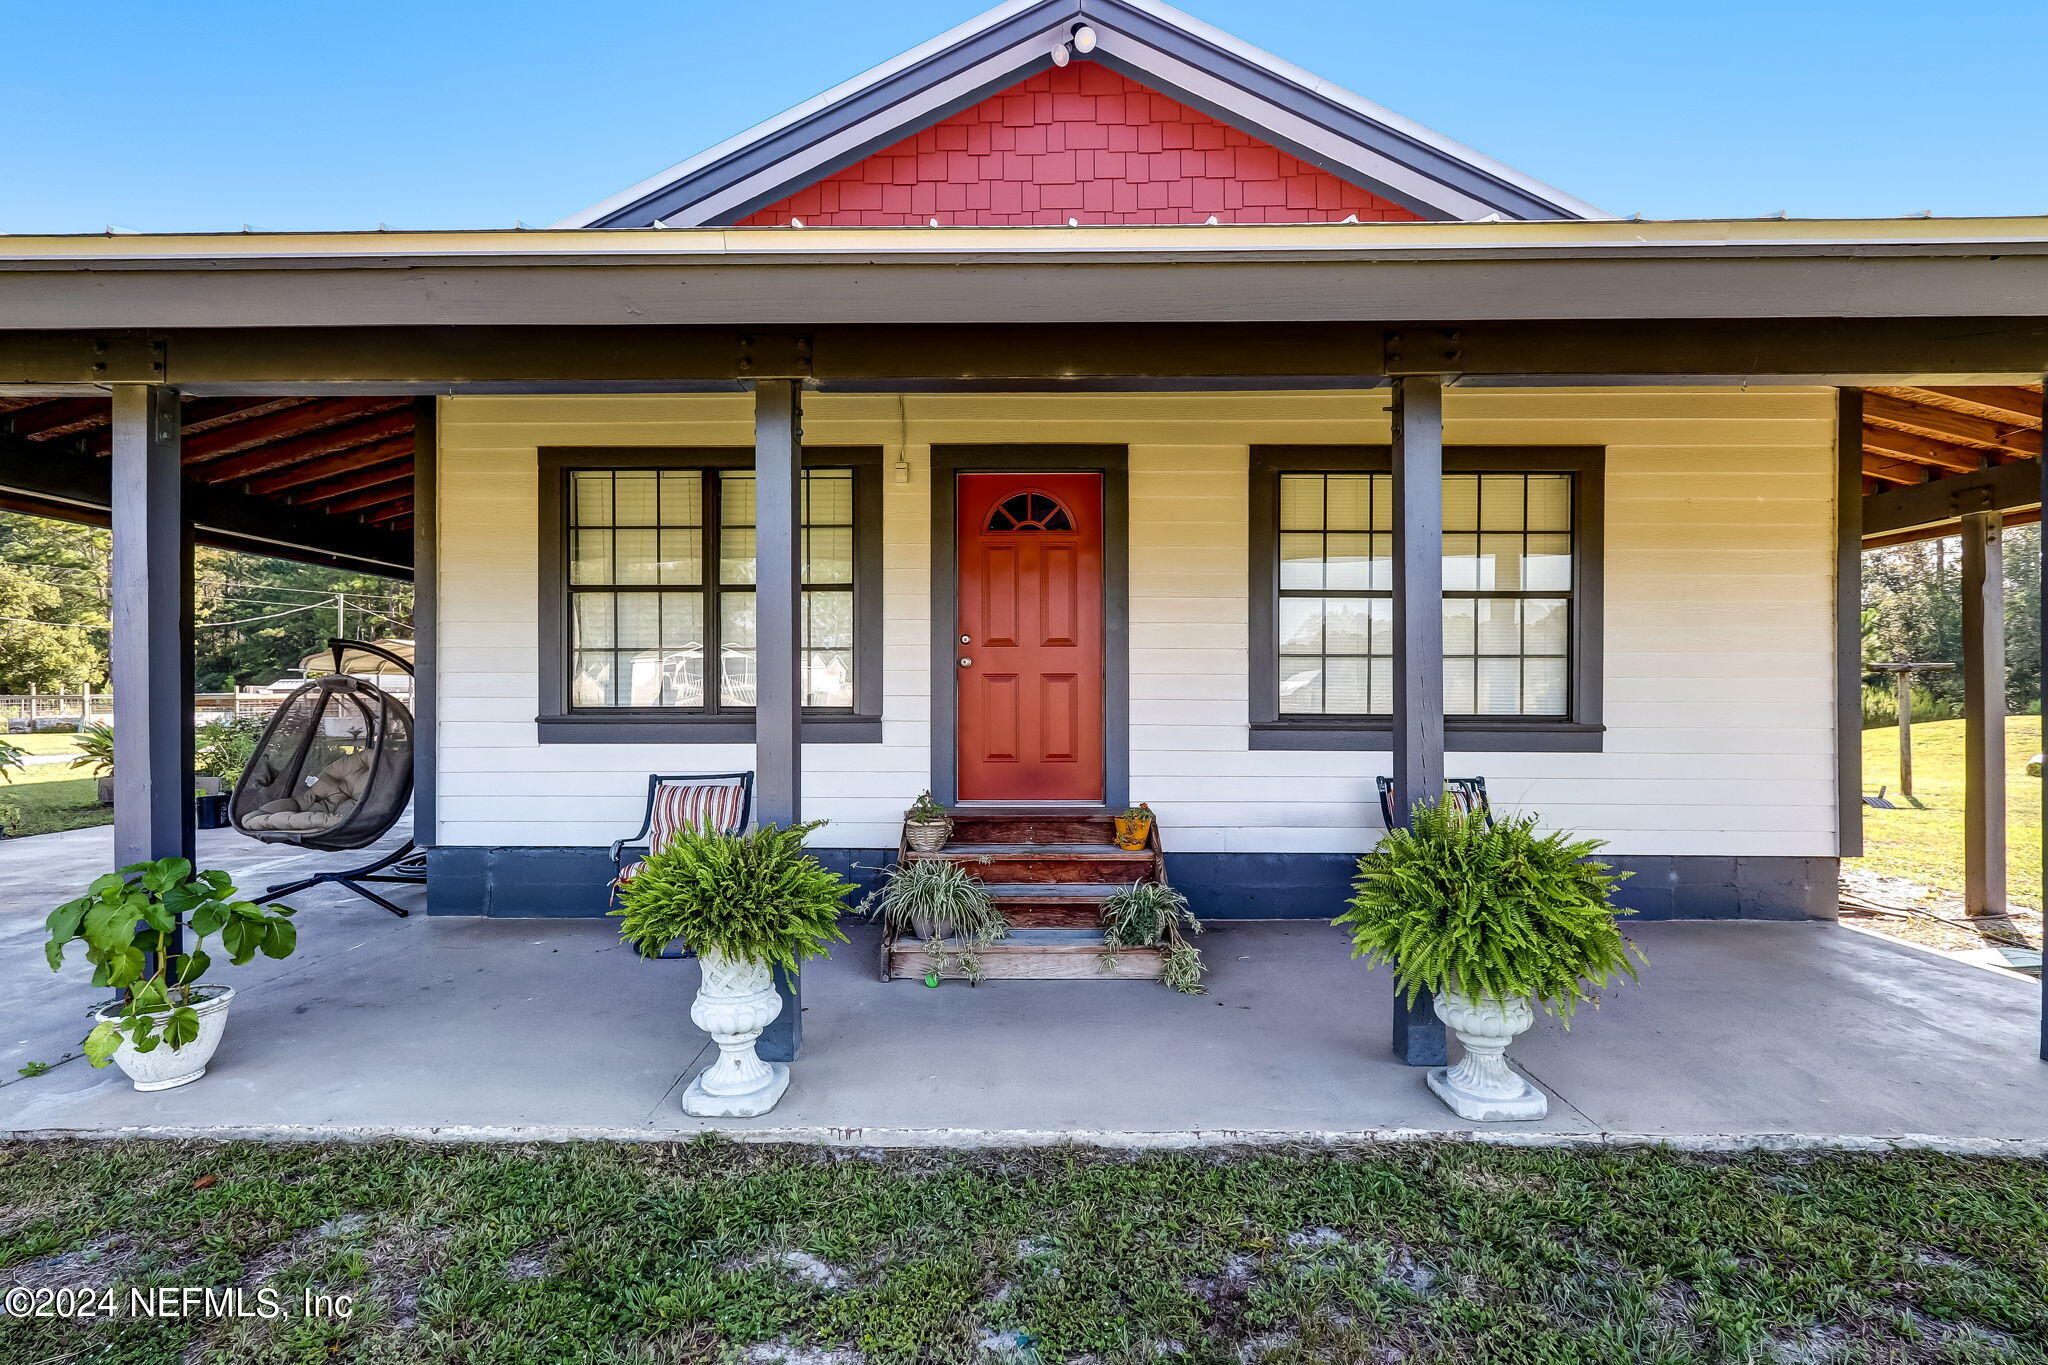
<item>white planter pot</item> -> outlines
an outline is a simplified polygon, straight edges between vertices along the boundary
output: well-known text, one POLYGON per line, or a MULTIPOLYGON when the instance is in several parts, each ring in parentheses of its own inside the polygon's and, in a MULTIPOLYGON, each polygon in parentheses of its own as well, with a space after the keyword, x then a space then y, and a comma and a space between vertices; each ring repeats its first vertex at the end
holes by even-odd
POLYGON ((951 819, 934 821, 906 823, 906 842, 913 851, 931 853, 940 851, 949 840, 953 827, 951 819))
POLYGON ((718 1059, 689 1083, 681 1103, 685 1112, 700 1117, 755 1117, 771 1111, 789 1085, 788 1065, 763 1061, 756 1053, 755 1040, 783 1009, 770 966, 734 960, 711 950, 700 950, 701 984, 690 1010, 692 1022, 711 1035, 721 1051, 718 1059))
POLYGON ((1464 1048, 1464 1057, 1453 1066, 1430 1069, 1426 1078, 1430 1089, 1463 1119, 1480 1122, 1536 1120, 1547 1116, 1547 1097, 1508 1065, 1505 1054, 1510 1042, 1533 1024, 1533 1011, 1527 998, 1502 1001, 1469 998, 1447 990, 1434 996, 1435 1012, 1464 1048))
MULTIPOLYGON (((197 1002, 193 1007, 199 1019, 198 1037, 183 1047, 174 1048, 161 1044, 145 1054, 124 1038, 113 1058, 138 1091, 159 1091, 185 1085, 202 1077, 222 1038, 234 992, 231 987, 207 988, 219 991, 197 1002)), ((96 1012, 95 1018, 102 1023, 120 1018, 119 1007, 109 1007, 96 1012)))

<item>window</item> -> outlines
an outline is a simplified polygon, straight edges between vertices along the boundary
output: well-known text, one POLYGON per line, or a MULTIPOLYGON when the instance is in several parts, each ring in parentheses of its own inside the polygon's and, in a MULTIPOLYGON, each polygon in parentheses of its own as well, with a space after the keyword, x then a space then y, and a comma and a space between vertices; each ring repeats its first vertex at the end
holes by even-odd
MULTIPOLYGON (((1587 558, 1599 496, 1598 453, 1563 451, 1488 452, 1469 449, 1447 454, 1444 484, 1444 702, 1449 730, 1510 736, 1597 730, 1597 591, 1591 591, 1598 552, 1587 558)), ((1381 451, 1262 451, 1255 472, 1255 514, 1265 523, 1254 537, 1255 638, 1271 641, 1254 659, 1253 730, 1363 736, 1390 731, 1394 692, 1392 481, 1381 451)), ((1283 741, 1266 747, 1321 747, 1283 741)), ((1593 747, 1547 743, 1529 747, 1593 747)))
MULTIPOLYGON (((551 723, 686 724, 701 739, 750 737, 755 694, 756 568, 755 487, 750 457, 727 451, 665 458, 640 451, 603 461, 603 452, 546 452, 544 486, 552 489, 559 562, 543 568, 543 595, 558 668, 552 696, 542 696, 544 737, 591 737, 545 731, 551 723), (722 720, 723 734, 704 728, 722 720)), ((824 450, 806 457, 800 504, 801 674, 807 723, 878 716, 879 567, 868 530, 879 495, 875 463, 824 450)), ((612 734, 603 737, 645 739, 647 733, 612 734)))

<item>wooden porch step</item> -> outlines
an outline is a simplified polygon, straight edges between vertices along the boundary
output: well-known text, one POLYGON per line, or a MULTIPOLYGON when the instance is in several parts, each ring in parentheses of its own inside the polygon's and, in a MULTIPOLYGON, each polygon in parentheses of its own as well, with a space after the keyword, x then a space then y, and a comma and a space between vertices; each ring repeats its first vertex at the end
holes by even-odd
POLYGON ((954 842, 933 853, 909 852, 910 859, 951 861, 964 867, 986 883, 1091 883, 1128 884, 1150 874, 1154 855, 1148 850, 1126 851, 1107 845, 1062 842, 1054 843, 982 843, 954 842))
POLYGON ((953 813, 955 839, 963 842, 1020 844, 1069 843, 1108 846, 1113 844, 1114 820, 1109 814, 1067 813, 1041 816, 993 813, 960 813, 953 813))
MULTIPOLYGON (((1155 948, 1121 948, 1110 963, 1104 963, 1103 939, 1098 929, 1015 929, 1010 936, 979 951, 984 979, 1091 980, 1157 980, 1163 970, 1163 951, 1155 948)), ((887 978, 923 978, 931 967, 923 942, 904 938, 890 946, 885 967, 887 978)), ((965 979, 966 974, 955 960, 940 974, 947 979, 965 979)))
POLYGON ((1015 929, 1059 928, 1064 929, 1098 929, 1102 903, 1120 887, 1117 883, 988 883, 983 886, 1015 929))

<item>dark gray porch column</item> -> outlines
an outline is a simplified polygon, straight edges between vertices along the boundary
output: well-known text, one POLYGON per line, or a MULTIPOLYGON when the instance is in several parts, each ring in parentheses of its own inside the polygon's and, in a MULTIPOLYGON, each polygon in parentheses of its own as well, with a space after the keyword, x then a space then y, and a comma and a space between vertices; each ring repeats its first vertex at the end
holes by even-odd
POLYGON ((1965 889, 1967 915, 2003 915, 2007 909, 2005 799, 2006 674, 2002 513, 1973 512, 1962 517, 1962 631, 1965 717, 1965 889))
MULTIPOLYGON (((763 379, 755 384, 755 462, 757 565, 755 590, 756 624, 756 819, 759 824, 789 825, 801 819, 800 713, 802 698, 800 670, 800 585, 801 407, 799 380, 763 379)), ((784 1009, 758 1041, 759 1056, 771 1061, 794 1061, 801 1048, 801 993, 797 973, 777 971, 784 1009)))
POLYGON ((115 867, 167 856, 194 856, 191 624, 191 534, 184 512, 180 454, 181 408, 177 390, 163 385, 115 384, 112 391, 111 500, 112 577, 110 642, 115 758, 115 867))
MULTIPOLYGON (((1406 825, 1415 804, 1439 801, 1444 791, 1442 568, 1442 523, 1443 433, 1441 376, 1403 376, 1393 380, 1392 498, 1393 504, 1393 626, 1395 649, 1392 754, 1396 822, 1406 825)), ((1444 1028, 1425 996, 1411 1006, 1398 994, 1394 1004, 1393 1049, 1402 1062, 1416 1066, 1444 1065, 1448 1060, 1444 1028)))

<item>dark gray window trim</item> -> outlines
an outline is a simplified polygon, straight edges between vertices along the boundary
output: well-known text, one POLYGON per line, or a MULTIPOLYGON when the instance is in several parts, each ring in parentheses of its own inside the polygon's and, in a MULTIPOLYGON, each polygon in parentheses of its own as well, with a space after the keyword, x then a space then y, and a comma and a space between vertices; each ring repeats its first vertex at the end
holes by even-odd
MULTIPOLYGON (((568 660, 565 608, 567 530, 564 514, 567 471, 574 468, 752 468, 752 447, 549 447, 538 451, 539 519, 539 675, 537 729, 540 743, 680 743, 753 742, 752 718, 734 714, 688 715, 665 710, 574 712, 567 704, 568 660)), ((883 543, 880 447, 816 447, 804 451, 805 467, 851 467, 855 472, 855 542, 856 693, 853 711, 806 711, 801 724, 805 743, 880 743, 882 738, 883 543)))
POLYGON ((957 476, 963 472, 1097 472, 1104 477, 1104 651, 1103 655, 1104 805, 1119 809, 1129 801, 1130 697, 1128 555, 1128 451, 1123 445, 1019 445, 936 445, 932 447, 932 561, 931 712, 932 792, 943 805, 957 801, 957 677, 955 632, 957 624, 957 476))
MULTIPOLYGON (((1446 749, 1463 752, 1597 752, 1603 748, 1604 447, 1446 446, 1445 472, 1570 472, 1575 474, 1574 555, 1571 711, 1562 720, 1510 720, 1475 717, 1447 717, 1446 749)), ((1249 500, 1249 747, 1254 750, 1384 751, 1392 748, 1391 722, 1371 718, 1353 721, 1279 716, 1277 704, 1277 490, 1281 472, 1347 471, 1384 472, 1392 466, 1389 446, 1253 446, 1251 451, 1249 500)))

